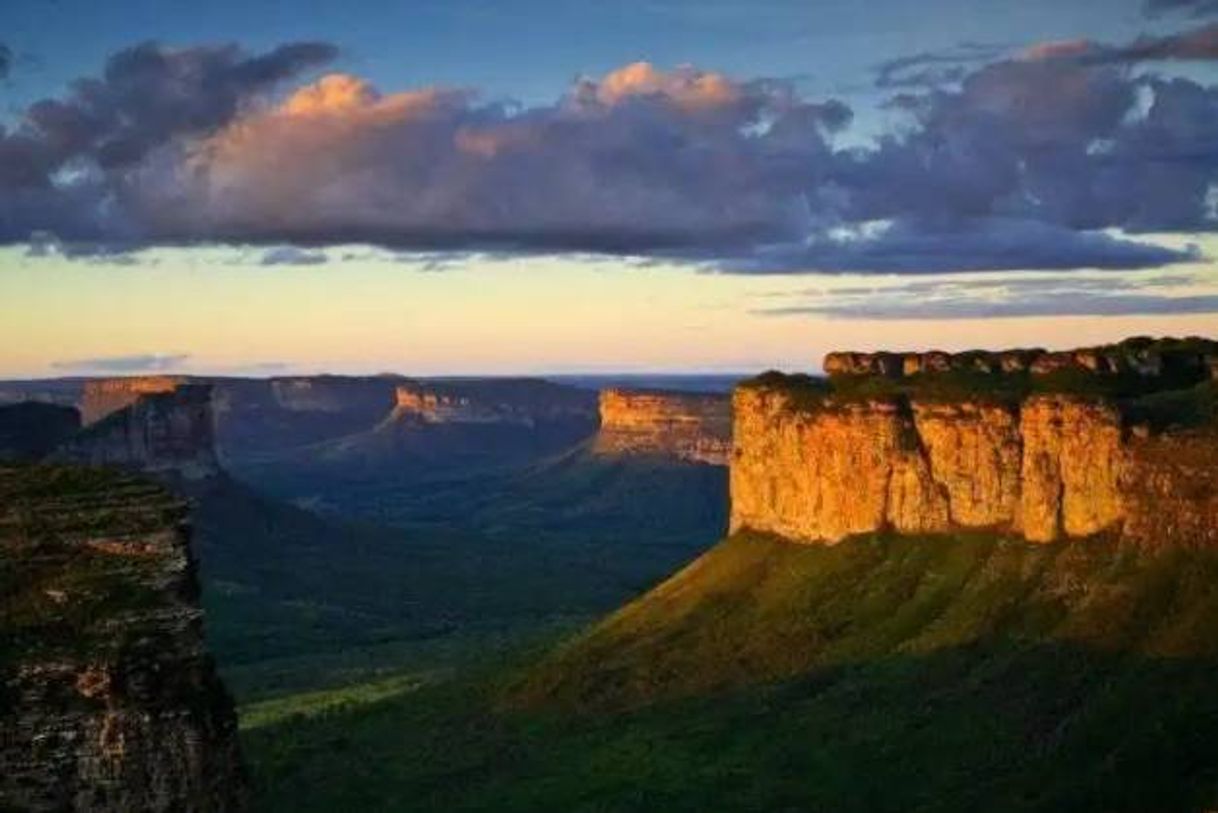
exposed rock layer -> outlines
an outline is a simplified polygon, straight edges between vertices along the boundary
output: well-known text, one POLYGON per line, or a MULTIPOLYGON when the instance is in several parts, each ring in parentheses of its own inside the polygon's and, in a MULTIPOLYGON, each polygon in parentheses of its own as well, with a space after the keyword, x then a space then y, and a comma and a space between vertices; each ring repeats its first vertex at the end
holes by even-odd
POLYGON ((730 400, 725 396, 716 395, 609 389, 602 392, 599 400, 600 428, 593 447, 595 453, 609 455, 658 455, 714 465, 727 465, 730 456, 731 444, 731 421, 730 400))
POLYGON ((1218 537, 1218 438, 1213 430, 1152 435, 1145 427, 1127 427, 1115 405, 1098 398, 1069 395, 1034 395, 1017 404, 973 402, 937 403, 900 398, 845 400, 828 397, 809 404, 779 387, 743 386, 734 395, 734 450, 731 468, 731 526, 771 532, 798 540, 834 542, 852 534, 885 530, 916 534, 969 529, 991 529, 1045 542, 1109 532, 1145 543, 1217 544, 1218 537))
POLYGON ((8 587, 0 596, 0 809, 123 811, 221 811, 242 807, 244 788, 233 707, 204 648, 197 584, 182 504, 159 488, 128 475, 74 467, 0 468, 0 550, 8 587))
POLYGON ((214 422, 211 404, 211 385, 186 384, 167 392, 143 395, 132 403, 89 427, 73 438, 53 456, 56 461, 81 463, 97 466, 115 466, 157 473, 173 473, 192 479, 209 476, 219 471, 213 442, 214 422))
POLYGON ((396 392, 396 405, 391 420, 431 424, 502 424, 532 426, 538 423, 573 420, 591 420, 595 415, 595 405, 590 393, 540 380, 524 379, 485 379, 475 381, 423 382, 398 385, 396 392))
POLYGON ((1011 374, 1028 373, 1033 376, 1043 376, 1064 372, 1086 373, 1104 376, 1128 375, 1158 377, 1169 371, 1195 371, 1218 381, 1218 342, 1202 339, 1156 341, 1148 338, 1127 340, 1119 344, 1052 352, 1042 349, 1019 349, 993 352, 973 351, 952 354, 940 351, 916 352, 832 352, 825 357, 822 368, 829 376, 877 376, 896 379, 919 375, 961 371, 989 374, 1011 374))
POLYGON ((86 426, 97 422, 109 415, 135 403, 140 397, 145 395, 171 392, 181 385, 187 383, 188 379, 178 376, 137 376, 131 377, 87 380, 83 387, 80 404, 82 421, 86 426))

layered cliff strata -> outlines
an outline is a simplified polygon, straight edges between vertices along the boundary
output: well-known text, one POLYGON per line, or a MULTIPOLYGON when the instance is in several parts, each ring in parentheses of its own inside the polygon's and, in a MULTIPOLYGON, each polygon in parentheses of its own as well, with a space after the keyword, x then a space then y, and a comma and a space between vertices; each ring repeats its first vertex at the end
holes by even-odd
POLYGON ((56 461, 80 463, 97 466, 115 466, 157 473, 172 473, 191 479, 198 479, 216 474, 219 468, 214 447, 214 422, 211 404, 211 385, 185 384, 166 392, 142 395, 132 403, 83 430, 60 448, 51 458, 56 461))
POLYGON ((458 381, 414 382, 397 386, 395 407, 390 420, 426 424, 501 424, 531 427, 540 422, 590 420, 595 417, 595 404, 591 395, 575 389, 540 380, 524 379, 485 379, 458 381))
POLYGON ((1218 342, 1202 338, 1166 339, 1134 338, 1117 344, 1051 352, 1044 349, 1018 349, 994 352, 977 350, 952 354, 940 351, 916 352, 834 352, 826 355, 822 367, 828 376, 878 377, 896 379, 953 372, 964 372, 997 375, 1027 374, 1036 377, 1065 373, 1156 378, 1169 374, 1195 375, 1218 380, 1218 342))
POLYGON ((80 408, 82 421, 86 426, 97 422, 109 415, 135 403, 141 396, 173 392, 178 386, 188 383, 188 379, 180 376, 136 376, 128 377, 89 380, 85 382, 81 393, 80 408))
POLYGON ((0 469, 0 687, 0 809, 124 811, 220 811, 241 808, 244 792, 233 706, 204 647, 198 590, 184 506, 158 487, 126 474, 79 467, 38 466, 0 469))
MULTIPOLYGON (((767 531, 800 540, 834 542, 853 534, 886 530, 904 533, 930 533, 957 530, 993 530, 1040 542, 1110 533, 1147 543, 1218 544, 1218 431, 1211 422, 1191 429, 1155 430, 1126 416, 1123 403, 1100 397, 1065 393, 1037 393, 1004 402, 984 396, 949 400, 900 395, 862 399, 788 386, 772 379, 739 387, 734 395, 734 449, 731 471, 731 527, 767 531)), ((1190 398, 1213 400, 1213 384, 1202 383, 1183 393, 1190 398)))
POLYGON ((600 428, 593 445, 593 452, 604 455, 656 455, 712 465, 727 465, 731 449, 731 405, 728 397, 719 395, 609 389, 602 392, 599 399, 600 428))

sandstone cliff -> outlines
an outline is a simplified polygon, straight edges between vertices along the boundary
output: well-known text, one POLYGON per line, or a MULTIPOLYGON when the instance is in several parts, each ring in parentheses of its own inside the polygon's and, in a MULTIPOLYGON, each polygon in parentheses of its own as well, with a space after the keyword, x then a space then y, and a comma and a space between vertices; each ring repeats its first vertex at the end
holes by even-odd
POLYGON ((171 392, 181 385, 187 383, 188 379, 178 376, 136 376, 129 377, 88 380, 84 384, 81 396, 80 407, 82 421, 86 426, 97 422, 109 415, 135 403, 140 397, 145 395, 171 392))
POLYGON ((389 420, 429 424, 499 424, 531 427, 540 422, 592 420, 595 415, 595 406, 592 396, 582 391, 540 380, 522 379, 484 379, 459 381, 413 382, 396 386, 396 406, 389 420))
MULTIPOLYGON (((770 379, 740 386, 734 394, 734 447, 730 477, 732 529, 746 527, 806 541, 834 542, 852 534, 888 530, 909 534, 990 529, 1041 542, 1111 533, 1148 544, 1216 544, 1218 540, 1218 433, 1211 416, 1192 429, 1154 427, 1137 417, 1142 404, 1214 403, 1215 385, 1203 382, 1209 367, 1199 360, 1158 359, 1178 372, 1191 370, 1195 380, 1189 389, 1129 399, 1065 392, 1026 391, 1016 397, 992 398, 984 392, 944 399, 935 389, 868 397, 815 390, 770 379)), ((879 376, 892 376, 891 367, 873 360, 865 363, 879 376)), ((1020 367, 1009 365, 1012 373, 1030 372, 1036 359, 1020 367)), ((1106 376, 1112 372, 1101 365, 1093 373, 1106 376)), ((877 358, 900 358, 903 354, 880 354, 877 358)), ((843 365, 840 356, 825 368, 843 365)))
POLYGON ((219 811, 240 808, 245 794, 232 703, 204 648, 197 584, 183 505, 157 487, 128 475, 84 467, 0 468, 0 552, 5 585, 0 602, 0 809, 122 811, 219 811))
POLYGON ((115 466, 157 473, 171 473, 190 479, 198 479, 216 474, 218 466, 213 440, 213 420, 210 385, 186 384, 169 391, 142 395, 132 403, 83 430, 53 454, 54 461, 82 463, 97 466, 115 466))
POLYGON ((713 465, 727 465, 730 456, 731 444, 731 422, 730 399, 719 395, 609 389, 602 392, 599 399, 600 429, 593 444, 593 453, 605 455, 657 455, 713 465))

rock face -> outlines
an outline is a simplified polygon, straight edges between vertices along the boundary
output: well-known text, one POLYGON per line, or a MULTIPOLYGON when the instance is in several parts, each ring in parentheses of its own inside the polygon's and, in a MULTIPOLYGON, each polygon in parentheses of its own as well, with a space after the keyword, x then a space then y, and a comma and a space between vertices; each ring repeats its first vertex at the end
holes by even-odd
POLYGON ((1019 349, 1000 351, 971 351, 953 354, 940 351, 918 352, 833 352, 824 357, 823 368, 828 376, 875 376, 898 379, 930 373, 957 371, 991 374, 1029 374, 1036 377, 1071 372, 1113 376, 1124 375, 1159 377, 1165 373, 1199 371, 1213 378, 1218 375, 1218 342, 1205 339, 1161 340, 1135 338, 1113 345, 1052 352, 1042 349, 1019 349))
POLYGON ((122 473, 75 467, 0 468, 0 554, 6 586, 0 600, 0 809, 122 811, 222 811, 242 808, 245 795, 233 706, 204 648, 197 584, 183 505, 156 486, 122 473))
POLYGON ((213 442, 213 418, 211 406, 211 385, 186 384, 167 392, 143 395, 132 403, 82 431, 53 455, 53 460, 100 466, 115 466, 155 473, 172 473, 190 479, 198 479, 218 473, 218 465, 213 442))
POLYGON ((279 408, 294 412, 310 412, 339 413, 366 408, 386 410, 393 401, 394 379, 354 378, 338 376, 309 376, 302 377, 270 379, 269 385, 274 402, 279 408))
POLYGON ((713 465, 727 465, 731 448, 731 404, 727 396, 609 389, 601 392, 599 402, 600 428, 593 445, 594 453, 606 455, 657 455, 713 465))
MULTIPOLYGON (((1091 395, 1038 393, 1008 403, 984 398, 945 400, 906 395, 863 398, 808 393, 770 383, 741 385, 733 395, 734 445, 730 476, 731 527, 767 531, 801 541, 835 542, 853 534, 889 530, 907 534, 989 529, 1043 543, 1110 532, 1145 544, 1218 545, 1218 428, 1211 423, 1195 430, 1150 431, 1149 425, 1128 421, 1116 401, 1091 395)), ((892 368, 871 366, 881 375, 892 368)))
POLYGON ((188 379, 178 376, 139 376, 131 377, 92 380, 85 382, 81 396, 80 407, 82 421, 86 426, 98 422, 106 416, 135 403, 140 397, 145 395, 171 392, 181 385, 187 383, 188 379))
POLYGON ((0 460, 37 460, 48 454, 78 431, 80 427, 80 413, 73 407, 29 401, 7 405, 0 405, 0 460))
POLYGON ((396 389, 396 406, 389 420, 425 424, 497 424, 530 427, 543 422, 593 419, 595 406, 590 396, 581 391, 539 380, 523 379, 485 379, 476 381, 416 382, 399 385, 396 389))

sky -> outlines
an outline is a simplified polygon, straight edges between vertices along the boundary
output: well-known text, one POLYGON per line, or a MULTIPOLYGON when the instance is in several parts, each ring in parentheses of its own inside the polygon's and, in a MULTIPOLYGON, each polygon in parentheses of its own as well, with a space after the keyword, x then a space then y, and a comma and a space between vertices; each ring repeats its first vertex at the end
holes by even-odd
POLYGON ((338 2, 5 0, 0 48, 0 377, 164 371, 264 375, 323 371, 470 374, 814 370, 829 349, 1074 346, 1141 334, 1216 334, 1218 304, 1218 4, 1210 0, 1066 0, 978 3, 971 0, 771 0, 338 2))

